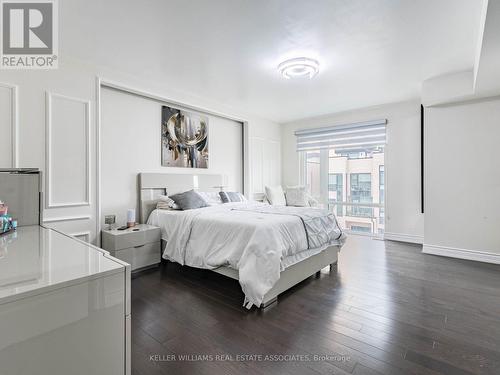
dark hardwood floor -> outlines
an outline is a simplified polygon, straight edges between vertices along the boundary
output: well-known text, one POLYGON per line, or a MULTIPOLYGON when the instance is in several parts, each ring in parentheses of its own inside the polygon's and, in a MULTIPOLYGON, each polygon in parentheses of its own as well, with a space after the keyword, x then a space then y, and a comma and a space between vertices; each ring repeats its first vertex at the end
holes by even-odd
POLYGON ((311 277, 279 297, 278 303, 264 311, 253 309, 249 311, 242 307, 243 295, 237 282, 212 272, 183 267, 170 263, 132 280, 132 371, 134 375, 173 374, 394 374, 500 374, 500 266, 439 257, 422 254, 420 246, 374 240, 351 235, 341 252, 337 270, 324 269, 319 277, 311 277))

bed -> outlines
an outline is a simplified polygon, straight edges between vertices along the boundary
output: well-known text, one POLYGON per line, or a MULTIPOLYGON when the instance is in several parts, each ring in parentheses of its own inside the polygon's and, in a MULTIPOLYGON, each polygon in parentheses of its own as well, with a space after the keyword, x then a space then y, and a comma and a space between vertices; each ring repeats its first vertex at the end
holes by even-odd
POLYGON ((217 193, 222 182, 222 176, 212 175, 141 173, 139 177, 140 205, 140 221, 160 227, 162 232, 162 258, 193 267, 208 269, 239 281, 245 296, 244 306, 266 307, 277 300, 278 295, 324 268, 336 264, 338 253, 344 242, 345 236, 339 228, 334 215, 326 211, 310 208, 277 207, 254 201, 227 203, 186 211, 157 210, 156 205, 159 195, 174 194, 192 189, 205 192, 217 193))

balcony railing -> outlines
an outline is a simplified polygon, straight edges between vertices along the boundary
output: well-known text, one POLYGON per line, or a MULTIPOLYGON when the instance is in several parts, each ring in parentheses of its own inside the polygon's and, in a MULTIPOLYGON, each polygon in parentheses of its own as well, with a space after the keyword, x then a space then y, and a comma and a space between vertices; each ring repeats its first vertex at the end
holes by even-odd
POLYGON ((340 226, 347 232, 360 233, 375 235, 379 235, 383 234, 384 228, 384 205, 379 203, 342 202, 331 200, 329 202, 329 210, 336 214, 340 226))

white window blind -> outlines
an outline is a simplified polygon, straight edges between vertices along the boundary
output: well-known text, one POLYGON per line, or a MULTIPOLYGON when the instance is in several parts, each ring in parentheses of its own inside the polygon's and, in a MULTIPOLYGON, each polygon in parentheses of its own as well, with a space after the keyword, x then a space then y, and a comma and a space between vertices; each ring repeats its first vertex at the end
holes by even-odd
POLYGON ((384 146, 386 142, 386 131, 387 119, 377 120, 320 128, 300 130, 295 132, 297 139, 297 151, 312 151, 322 149, 334 149, 338 151, 358 151, 384 146))

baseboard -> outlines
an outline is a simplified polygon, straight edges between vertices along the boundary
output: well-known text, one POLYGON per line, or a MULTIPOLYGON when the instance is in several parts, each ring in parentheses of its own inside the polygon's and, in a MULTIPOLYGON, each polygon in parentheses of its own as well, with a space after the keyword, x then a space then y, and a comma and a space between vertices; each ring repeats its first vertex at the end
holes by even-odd
POLYGON ((419 244, 423 244, 424 240, 423 236, 414 235, 397 233, 388 232, 384 232, 384 240, 389 240, 403 242, 419 244))
POLYGON ((487 263, 500 264, 500 254, 488 252, 473 250, 457 248, 441 246, 436 245, 424 244, 422 251, 423 253, 441 256, 470 260, 487 263))

